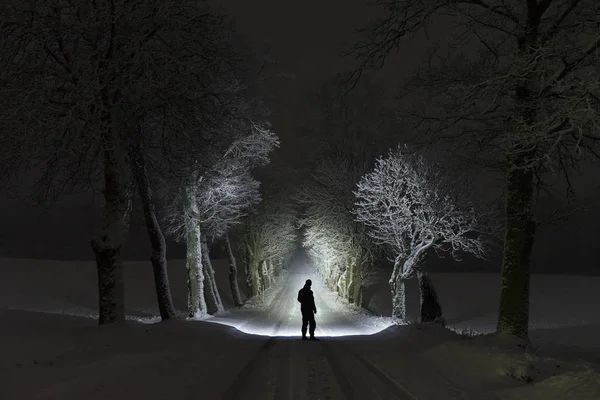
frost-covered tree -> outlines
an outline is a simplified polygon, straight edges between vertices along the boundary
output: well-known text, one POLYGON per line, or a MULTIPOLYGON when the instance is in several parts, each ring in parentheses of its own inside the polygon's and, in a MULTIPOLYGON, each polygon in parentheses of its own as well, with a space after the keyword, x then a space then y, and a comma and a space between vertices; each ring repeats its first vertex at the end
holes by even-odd
POLYGON ((600 3, 595 0, 440 0, 424 1, 402 0, 376 0, 383 14, 362 32, 364 36, 352 51, 362 63, 354 78, 367 69, 381 67, 390 60, 388 56, 414 35, 426 33, 428 27, 439 22, 451 25, 432 47, 423 65, 404 85, 403 92, 419 106, 404 113, 413 117, 420 137, 435 141, 444 140, 454 145, 456 152, 481 165, 502 171, 505 175, 506 222, 498 332, 524 338, 528 336, 530 258, 536 230, 534 214, 537 198, 536 192, 547 173, 561 171, 568 178, 584 153, 596 155, 599 135, 600 37, 597 26, 600 21, 600 3), (413 100, 418 93, 427 99, 426 103, 413 100))
POLYGON ((280 193, 277 189, 272 187, 272 191, 243 223, 241 240, 246 260, 246 276, 251 295, 256 296, 271 286, 276 275, 282 270, 289 260, 295 248, 297 235, 296 231, 297 211, 285 192, 280 193))
POLYGON ((196 151, 200 144, 199 135, 191 134, 193 129, 206 124, 201 108, 217 100, 205 89, 214 84, 216 73, 227 65, 229 46, 221 17, 210 10, 206 2, 149 0, 65 1, 7 0, 0 4, 1 64, 4 68, 1 79, 3 97, 8 97, 1 111, 2 141, 10 140, 22 161, 39 171, 40 178, 34 186, 37 199, 52 199, 71 189, 100 189, 104 198, 102 227, 91 243, 97 262, 99 297, 99 323, 124 321, 124 292, 121 250, 128 230, 133 188, 130 160, 131 140, 139 126, 149 115, 164 116, 165 120, 178 121, 179 129, 166 130, 170 137, 163 141, 167 149, 170 143, 180 143, 180 156, 196 151))
POLYGON ((303 209, 302 224, 305 230, 303 245, 307 248, 315 266, 327 285, 341 296, 360 305, 364 278, 373 259, 372 243, 364 226, 356 222, 351 212, 354 202, 353 190, 360 178, 367 170, 366 162, 351 163, 346 157, 321 163, 312 174, 311 179, 300 188, 295 198, 303 209))
POLYGON ((306 138, 313 141, 312 159, 307 159, 312 165, 306 168, 307 177, 297 191, 296 198, 302 209, 302 225, 304 229, 304 245, 310 254, 315 266, 330 288, 349 301, 361 304, 362 291, 369 280, 366 279, 374 260, 373 247, 364 227, 355 221, 350 211, 354 205, 353 191, 361 176, 365 173, 376 156, 389 147, 389 133, 393 131, 393 122, 381 89, 371 81, 365 79, 354 92, 344 93, 344 88, 339 85, 341 80, 337 77, 323 86, 311 104, 312 124, 304 128, 306 138))
POLYGON ((389 281, 393 303, 393 315, 402 320, 406 320, 405 281, 417 273, 421 292, 421 320, 426 321, 441 318, 441 310, 431 280, 425 273, 423 260, 433 249, 437 254, 449 253, 457 260, 464 252, 483 258, 486 248, 485 233, 491 232, 483 222, 483 218, 469 200, 465 185, 458 179, 451 178, 440 166, 429 162, 421 155, 409 154, 399 146, 385 158, 378 159, 373 171, 363 176, 357 186, 355 215, 357 220, 369 228, 369 235, 379 243, 388 246, 394 252, 394 267, 389 281))
MULTIPOLYGON (((184 240, 187 248, 186 263, 188 274, 188 316, 194 318, 202 317, 208 312, 218 311, 223 309, 208 251, 210 242, 225 235, 231 226, 240 222, 247 209, 260 200, 259 183, 249 174, 252 168, 267 164, 271 153, 278 145, 278 139, 268 126, 251 123, 247 132, 236 132, 237 139, 226 148, 219 157, 215 157, 212 165, 204 164, 204 169, 192 170, 191 177, 186 178, 184 188, 179 190, 177 195, 173 197, 166 214, 170 231, 177 239, 184 240)), ((231 136, 223 136, 225 140, 231 136)), ((213 152, 217 149, 212 147, 213 152)))

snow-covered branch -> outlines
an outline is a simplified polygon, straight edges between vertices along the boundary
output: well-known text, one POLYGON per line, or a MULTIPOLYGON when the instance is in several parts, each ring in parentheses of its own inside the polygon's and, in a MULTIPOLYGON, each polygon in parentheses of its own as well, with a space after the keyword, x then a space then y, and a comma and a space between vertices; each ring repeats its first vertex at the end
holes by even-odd
POLYGON ((405 319, 404 281, 418 273, 428 286, 427 291, 433 291, 430 280, 423 276, 423 260, 432 249, 438 254, 449 253, 458 261, 462 253, 468 253, 480 258, 484 258, 487 248, 488 236, 492 232, 485 223, 482 215, 468 199, 467 188, 462 180, 454 179, 437 165, 429 162, 421 155, 408 153, 407 149, 399 147, 389 153, 388 157, 377 160, 374 170, 364 175, 357 186, 355 215, 356 220, 368 227, 368 233, 376 242, 391 249, 394 254, 394 268, 390 280, 392 295, 394 302, 394 316, 405 319))
MULTIPOLYGON (((486 243, 485 235, 491 230, 483 224, 482 217, 475 206, 468 200, 465 186, 445 173, 439 166, 429 163, 421 155, 409 154, 400 147, 389 153, 388 157, 379 159, 373 171, 363 176, 357 187, 355 216, 357 220, 369 227, 369 235, 380 243, 391 247, 400 258, 406 259, 417 254, 419 258, 424 256, 424 250, 431 248, 441 252, 448 252, 456 259, 460 259, 461 253, 469 253, 481 258, 485 257, 486 243)), ((416 267, 419 260, 417 258, 411 268, 416 267)))

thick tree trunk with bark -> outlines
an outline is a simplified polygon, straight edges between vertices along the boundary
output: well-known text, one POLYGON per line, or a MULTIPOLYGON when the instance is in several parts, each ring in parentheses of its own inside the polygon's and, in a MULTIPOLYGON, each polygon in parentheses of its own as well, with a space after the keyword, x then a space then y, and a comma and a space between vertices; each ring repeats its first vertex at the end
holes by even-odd
POLYGON ((407 314, 406 309, 406 296, 405 281, 406 280, 399 276, 393 281, 394 282, 390 281, 391 292, 392 298, 392 316, 402 321, 406 321, 407 314))
POLYGON ((392 316, 402 321, 406 321, 407 314, 406 311, 406 298, 405 279, 402 273, 403 261, 396 261, 392 275, 389 281, 392 299, 392 316))
POLYGON ((533 215, 533 202, 534 198, 533 183, 534 176, 532 169, 517 169, 509 171, 507 179, 506 229, 502 267, 502 279, 499 314, 498 319, 498 332, 512 335, 521 338, 527 338, 528 334, 529 310, 530 264, 530 256, 534 242, 535 226, 533 215))
POLYGON ((234 255, 230 240, 228 235, 226 235, 225 240, 227 248, 227 252, 229 260, 229 279, 232 296, 235 306, 238 307, 243 304, 239 287, 238 279, 237 266, 235 255, 234 255))
POLYGON ((206 316, 207 312, 207 308, 204 296, 204 275, 202 267, 201 233, 197 202, 194 188, 190 186, 186 190, 186 200, 184 212, 186 216, 185 223, 187 253, 186 254, 186 265, 188 276, 188 316, 191 318, 200 318, 206 316))
POLYGON ((417 275, 419 285, 420 297, 420 322, 439 322, 443 324, 442 311, 440 303, 431 278, 424 272, 418 270, 417 275))
POLYGON ((219 311, 223 311, 224 307, 221 299, 216 280, 215 273, 210 257, 208 245, 204 239, 202 242, 202 250, 205 274, 207 279, 207 284, 205 294, 209 313, 213 314, 219 311))
POLYGON ((150 259, 153 269, 154 280, 159 310, 162 320, 172 319, 176 317, 176 313, 172 300, 168 275, 166 253, 166 245, 164 236, 158 221, 152 200, 152 195, 143 153, 139 142, 132 152, 132 160, 133 172, 141 201, 146 226, 151 246, 152 252, 150 259))
MULTIPOLYGON (((506 181, 506 227, 502 268, 502 280, 497 332, 501 334, 507 334, 524 339, 528 338, 529 309, 530 259, 535 233, 534 208, 534 170, 537 144, 535 140, 537 111, 539 105, 535 99, 535 93, 538 89, 536 83, 535 69, 528 66, 529 74, 521 78, 517 83, 515 91, 515 114, 518 123, 522 126, 515 136, 507 158, 508 170, 506 181)), ((525 29, 518 42, 520 54, 527 63, 531 58, 531 53, 536 50, 540 20, 540 5, 535 2, 528 2, 528 14, 525 29)))
POLYGON ((123 266, 121 252, 125 234, 129 230, 131 203, 131 194, 129 188, 129 170, 126 158, 126 151, 121 151, 115 140, 108 133, 105 138, 104 161, 104 198, 103 219, 101 231, 98 236, 90 242, 95 255, 97 268, 99 299, 99 323, 102 324, 125 321, 123 266))

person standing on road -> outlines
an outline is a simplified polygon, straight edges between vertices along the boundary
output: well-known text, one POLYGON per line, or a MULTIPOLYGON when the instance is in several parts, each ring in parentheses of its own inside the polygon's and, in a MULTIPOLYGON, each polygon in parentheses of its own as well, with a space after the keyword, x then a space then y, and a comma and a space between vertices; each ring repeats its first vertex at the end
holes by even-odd
POLYGON ((301 304, 302 320, 302 339, 307 340, 306 334, 307 332, 307 324, 309 327, 310 340, 317 340, 314 335, 316 324, 315 318, 314 316, 317 312, 314 300, 314 296, 311 288, 312 282, 309 278, 305 283, 304 287, 299 291, 298 296, 298 300, 301 304))

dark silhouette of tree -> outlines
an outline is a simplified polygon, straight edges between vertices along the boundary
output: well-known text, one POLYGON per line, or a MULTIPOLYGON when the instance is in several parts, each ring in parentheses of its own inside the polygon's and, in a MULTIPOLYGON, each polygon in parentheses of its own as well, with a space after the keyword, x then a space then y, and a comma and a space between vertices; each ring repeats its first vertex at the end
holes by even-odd
POLYGON ((452 145, 456 153, 469 157, 472 162, 502 171, 506 174, 505 199, 506 228, 505 232, 498 333, 528 338, 530 256, 536 229, 534 213, 539 185, 545 174, 561 170, 567 178, 585 151, 597 156, 595 145, 600 138, 598 130, 598 95, 600 87, 598 65, 600 4, 593 0, 436 0, 432 1, 375 0, 383 12, 382 17, 363 30, 363 39, 358 41, 351 51, 361 64, 347 82, 352 86, 366 69, 383 67, 387 58, 403 41, 425 32, 430 25, 442 22, 451 25, 437 51, 430 52, 425 69, 418 71, 404 86, 404 95, 420 93, 428 97, 426 105, 403 112, 416 122, 411 128, 430 143, 442 140, 452 145))

